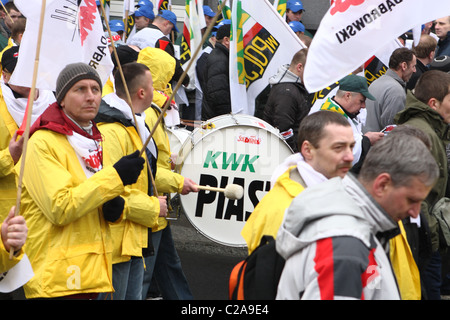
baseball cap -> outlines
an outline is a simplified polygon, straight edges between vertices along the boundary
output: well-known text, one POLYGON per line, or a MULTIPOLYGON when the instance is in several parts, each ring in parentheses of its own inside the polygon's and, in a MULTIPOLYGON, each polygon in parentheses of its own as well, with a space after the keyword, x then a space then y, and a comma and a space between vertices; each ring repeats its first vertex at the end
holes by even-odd
POLYGON ((149 0, 140 0, 137 4, 136 6, 141 6, 148 5, 152 7, 153 10, 153 3, 149 0))
POLYGON ((7 71, 11 73, 13 72, 15 68, 17 63, 18 57, 19 46, 12 46, 12 47, 4 51, 3 56, 2 54, 1 62, 2 68, 7 70, 7 71))
POLYGON ((434 59, 430 64, 430 70, 439 70, 445 72, 450 72, 450 56, 443 55, 445 56, 439 56, 435 58, 434 59))
POLYGON ((293 12, 297 12, 301 10, 304 10, 302 2, 298 0, 289 0, 286 5, 286 9, 288 9, 292 11, 293 12))
POLYGON ((154 20, 155 16, 153 10, 153 6, 145 5, 141 5, 135 12, 135 16, 138 17, 143 16, 151 20, 154 20))
POLYGON ((179 33, 179 31, 176 24, 177 24, 177 18, 175 14, 171 11, 167 10, 161 10, 160 14, 158 15, 172 23, 176 32, 179 33))
POLYGON ((305 28, 303 24, 301 22, 297 21, 292 21, 288 23, 290 24, 289 25, 294 32, 305 32, 305 28))
POLYGON ((363 95, 367 98, 371 100, 376 100, 376 98, 369 92, 366 78, 361 76, 351 74, 345 77, 339 81, 340 85, 339 89, 345 91, 361 93, 363 95))
POLYGON ((214 17, 215 15, 214 11, 207 5, 204 5, 203 7, 204 15, 206 15, 210 17, 214 17))
POLYGON ((123 31, 125 30, 124 26, 124 22, 121 20, 110 20, 109 23, 110 30, 114 32, 123 31))

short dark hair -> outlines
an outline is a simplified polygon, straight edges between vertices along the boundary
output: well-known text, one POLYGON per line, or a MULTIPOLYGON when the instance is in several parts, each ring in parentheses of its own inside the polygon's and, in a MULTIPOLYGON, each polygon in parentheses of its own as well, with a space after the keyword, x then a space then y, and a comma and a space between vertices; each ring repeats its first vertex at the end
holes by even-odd
POLYGON ((369 183, 375 180, 380 174, 385 173, 389 174, 395 187, 407 186, 411 183, 411 179, 415 177, 419 178, 426 186, 432 186, 437 180, 439 176, 439 170, 436 162, 430 151, 424 143, 419 139, 410 136, 406 134, 396 134, 388 135, 371 147, 364 161, 358 176, 358 181, 369 183))
POLYGON ((450 91, 450 74, 444 72, 439 70, 429 70, 421 75, 418 80, 415 87, 414 92, 414 96, 420 101, 427 104, 430 99, 434 98, 441 102, 450 91))
POLYGON ((308 48, 304 48, 295 53, 291 61, 291 65, 296 65, 299 63, 303 63, 301 64, 305 65, 308 52, 308 48))
POLYGON ((394 50, 390 57, 389 64, 389 68, 394 69, 394 70, 398 69, 401 63, 405 62, 409 65, 411 61, 412 61, 414 56, 414 52, 407 48, 404 47, 394 50))
MULTIPOLYGON (((151 70, 145 65, 140 63, 134 62, 130 62, 122 65, 122 70, 127 87, 131 96, 142 86, 142 78, 146 72, 151 70)), ((114 75, 114 82, 116 90, 116 94, 122 98, 126 98, 126 92, 125 87, 120 74, 117 70, 114 75)))
POLYGON ((347 127, 350 127, 350 125, 346 118, 341 114, 332 111, 320 110, 309 115, 302 119, 299 126, 298 135, 298 148, 300 149, 304 141, 309 141, 315 148, 319 148, 319 141, 323 138, 324 134, 324 129, 326 125, 331 124, 335 124, 347 127))

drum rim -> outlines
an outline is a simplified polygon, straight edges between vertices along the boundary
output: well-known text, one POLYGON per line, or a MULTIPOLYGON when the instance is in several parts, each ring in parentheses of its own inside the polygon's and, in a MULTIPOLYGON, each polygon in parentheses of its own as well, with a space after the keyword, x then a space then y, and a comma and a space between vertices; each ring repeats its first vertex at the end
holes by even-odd
MULTIPOLYGON (((271 136, 277 137, 288 149, 293 154, 294 152, 287 142, 283 139, 278 130, 269 124, 267 125, 273 128, 273 131, 253 123, 248 123, 238 124, 230 123, 218 128, 206 129, 199 127, 194 129, 191 134, 184 142, 180 148, 177 156, 180 157, 180 152, 188 147, 189 152, 186 153, 180 164, 176 166, 176 172, 181 174, 186 157, 190 154, 197 144, 211 134, 215 133, 219 130, 235 126, 257 128, 269 132, 271 136), (202 137, 195 142, 195 132, 203 129, 203 131, 200 137, 202 137)), ((186 203, 180 197, 180 205, 182 212, 196 231, 209 240, 221 245, 238 248, 247 247, 247 245, 244 238, 242 238, 243 243, 232 243, 217 239, 208 234, 197 225, 192 219, 185 209, 186 203)), ((266 123, 264 120, 248 115, 239 115, 248 118, 255 118, 258 122, 266 123)), ((206 122, 208 122, 214 119, 222 119, 226 117, 231 118, 233 115, 223 115, 211 119, 206 122)))

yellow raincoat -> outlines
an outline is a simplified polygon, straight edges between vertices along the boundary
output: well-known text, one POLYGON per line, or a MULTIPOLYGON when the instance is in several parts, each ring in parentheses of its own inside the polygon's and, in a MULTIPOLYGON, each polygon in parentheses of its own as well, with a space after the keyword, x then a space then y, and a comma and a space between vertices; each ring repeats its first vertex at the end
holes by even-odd
MULTIPOLYGON (((20 212, 26 220, 29 231, 24 250, 29 258, 35 275, 24 287, 26 298, 54 297, 85 293, 113 292, 112 279, 112 244, 108 222, 104 220, 101 208, 103 204, 124 192, 124 187, 116 170, 104 160, 104 168, 87 179, 76 154, 66 136, 46 129, 41 129, 34 133, 28 143, 26 158, 26 170, 24 170, 21 208, 20 212)), ((17 171, 23 158, 16 165, 17 171)))
POLYGON ((153 102, 161 108, 163 108, 168 96, 172 95, 172 90, 170 83, 175 71, 176 61, 172 56, 163 50, 158 48, 146 47, 139 52, 137 62, 148 66, 151 72, 152 76, 154 91, 153 102))
POLYGON ((393 269, 396 276, 402 301, 403 300, 421 300, 421 291, 420 274, 409 245, 402 221, 398 222, 401 233, 390 240, 390 258, 393 269))
POLYGON ((9 251, 6 250, 3 244, 3 241, 0 240, 0 273, 3 273, 15 266, 18 262, 22 259, 24 251, 22 249, 13 256, 13 259, 9 260, 9 251))
POLYGON ((297 170, 297 166, 292 166, 284 173, 279 177, 270 192, 265 195, 257 205, 244 226, 241 232, 241 234, 247 243, 249 255, 259 246, 262 236, 267 235, 271 235, 275 239, 284 217, 285 210, 289 207, 293 199, 304 190, 304 187, 299 183, 290 178, 290 174, 292 170, 297 170))
POLYGON ((14 162, 9 151, 9 143, 14 134, 18 130, 18 126, 8 111, 2 95, 0 95, 0 218, 2 222, 5 219, 11 208, 11 207, 15 205, 17 194, 17 190, 14 171, 14 162))
MULTIPOLYGON (((155 197, 148 197, 148 177, 147 164, 145 164, 144 169, 135 184, 125 187, 125 193, 121 195, 125 200, 125 207, 122 220, 111 225, 111 232, 113 240, 113 263, 117 263, 127 261, 133 256, 142 256, 142 248, 146 248, 148 244, 148 228, 156 228, 158 224, 159 213, 160 209, 159 200, 155 197)), ((112 123, 100 122, 98 127, 103 136, 104 140, 103 146, 104 150, 104 158, 108 157, 112 164, 118 161, 122 156, 133 153, 134 151, 142 149, 143 144, 135 128, 131 126, 127 127, 117 122, 112 123)))
MULTIPOLYGON (((170 96, 172 92, 170 87, 169 82, 173 76, 175 69, 175 59, 166 52, 157 48, 147 47, 140 51, 137 62, 147 65, 152 73, 153 85, 154 89, 153 105, 145 111, 146 116, 145 120, 151 131, 156 122, 167 99, 166 94, 170 96), (163 91, 166 95, 158 92, 163 91)), ((170 193, 181 192, 184 184, 184 177, 177 173, 171 171, 171 154, 169 140, 165 127, 164 122, 162 120, 152 135, 158 149, 157 172, 155 179, 156 188, 160 194, 165 193, 170 193)), ((158 228, 152 230, 155 232, 164 229, 167 225, 167 220, 164 218, 160 218, 158 228)))

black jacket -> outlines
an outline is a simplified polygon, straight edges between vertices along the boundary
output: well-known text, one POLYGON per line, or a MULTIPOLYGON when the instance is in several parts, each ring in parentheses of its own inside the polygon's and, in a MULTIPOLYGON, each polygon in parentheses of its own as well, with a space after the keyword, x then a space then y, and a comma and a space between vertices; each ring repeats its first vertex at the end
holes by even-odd
POLYGON ((278 129, 285 140, 293 150, 294 152, 298 152, 297 141, 297 135, 300 122, 310 112, 310 105, 307 100, 309 95, 299 77, 288 70, 288 64, 280 67, 277 74, 270 78, 269 82, 272 86, 264 111, 264 120, 278 129))
POLYGON ((203 93, 202 120, 207 120, 223 114, 227 114, 231 112, 231 102, 229 78, 229 49, 220 43, 217 42, 215 47, 211 52, 207 58, 204 79, 206 79, 206 86, 203 93))

